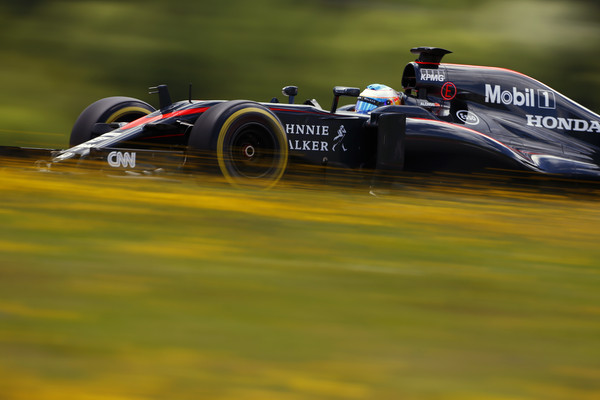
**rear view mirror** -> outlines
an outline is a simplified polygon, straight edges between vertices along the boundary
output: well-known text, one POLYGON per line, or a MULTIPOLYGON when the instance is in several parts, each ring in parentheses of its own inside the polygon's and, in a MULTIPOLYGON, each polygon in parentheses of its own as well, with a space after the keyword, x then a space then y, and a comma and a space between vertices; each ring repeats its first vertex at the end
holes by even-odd
POLYGON ((337 96, 358 97, 360 94, 360 89, 358 88, 351 87, 336 86, 333 90, 334 95, 337 96))
POLYGON ((282 89, 282 94, 289 97, 289 104, 293 104, 294 100, 294 97, 297 96, 298 92, 298 87, 296 86, 287 86, 282 89))
POLYGON ((331 113, 335 113, 337 109, 339 101, 339 96, 354 97, 358 97, 360 94, 360 90, 359 88, 339 86, 334 86, 333 91, 334 97, 331 109, 331 113))

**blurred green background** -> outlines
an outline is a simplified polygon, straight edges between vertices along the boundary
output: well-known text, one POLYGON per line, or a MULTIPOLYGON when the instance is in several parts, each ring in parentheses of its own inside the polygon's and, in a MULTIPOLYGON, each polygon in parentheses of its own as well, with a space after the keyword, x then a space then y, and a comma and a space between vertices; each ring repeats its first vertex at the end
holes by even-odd
POLYGON ((168 83, 176 100, 187 97, 188 83, 194 83, 194 98, 243 98, 263 101, 280 94, 280 87, 290 84, 299 86, 301 99, 316 98, 323 104, 329 104, 333 85, 365 86, 374 82, 386 83, 398 89, 404 64, 414 59, 409 48, 423 45, 443 47, 455 51, 445 61, 506 67, 531 75, 595 111, 600 109, 600 78, 597 73, 600 68, 600 6, 594 1, 483 0, 359 1, 326 0, 180 1, 103 0, 83 1, 1 0, 0 5, 0 136, 2 144, 65 146, 74 121, 83 108, 99 98, 114 95, 126 95, 157 103, 146 91, 149 86, 168 83))

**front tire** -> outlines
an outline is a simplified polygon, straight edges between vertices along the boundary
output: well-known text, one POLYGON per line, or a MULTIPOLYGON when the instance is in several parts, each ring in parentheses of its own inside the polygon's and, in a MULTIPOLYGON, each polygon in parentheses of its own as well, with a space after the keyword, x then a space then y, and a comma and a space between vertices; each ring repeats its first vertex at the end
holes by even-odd
POLYGON ((72 147, 85 142, 97 136, 93 131, 94 126, 98 123, 130 122, 149 114, 155 111, 154 107, 138 99, 127 97, 109 97, 97 101, 88 106, 79 116, 74 125, 71 133, 69 145, 72 147))
MULTIPOLYGON (((199 117, 191 131, 188 144, 189 152, 196 155, 202 154, 207 156, 208 160, 217 164, 219 170, 228 182, 234 186, 241 187, 269 188, 275 185, 281 178, 286 170, 288 159, 288 150, 287 141, 283 126, 275 114, 260 104, 247 101, 232 101, 222 103, 212 107, 199 117)), ((203 158, 197 156, 196 161, 203 158)))

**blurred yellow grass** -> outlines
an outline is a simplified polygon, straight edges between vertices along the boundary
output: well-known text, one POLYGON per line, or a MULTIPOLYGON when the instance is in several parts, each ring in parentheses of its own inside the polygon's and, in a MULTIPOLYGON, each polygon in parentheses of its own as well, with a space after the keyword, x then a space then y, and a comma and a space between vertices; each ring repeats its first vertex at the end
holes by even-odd
POLYGON ((0 303, 0 313, 7 314, 11 314, 21 316, 34 318, 55 319, 74 319, 78 318, 78 315, 74 313, 66 311, 45 309, 36 308, 32 308, 22 304, 12 303, 0 303))
MULTIPOLYGON (((90 180, 78 173, 74 180, 64 179, 62 175, 13 170, 5 171, 1 183, 6 193, 19 194, 42 192, 74 199, 68 202, 59 200, 58 204, 47 198, 37 204, 35 209, 51 211, 57 207, 65 210, 82 212, 89 211, 143 215, 152 212, 185 213, 197 209, 238 212, 262 217, 317 222, 331 222, 354 225, 394 226, 405 223, 431 223, 448 226, 459 225, 475 231, 492 231, 502 234, 512 234, 560 240, 567 238, 582 240, 593 240, 600 213, 594 198, 574 201, 567 197, 537 192, 514 192, 492 188, 471 192, 475 196, 484 195, 474 202, 467 190, 442 191, 427 199, 414 196, 399 198, 391 196, 376 199, 367 195, 366 189, 345 189, 344 194, 334 194, 334 198, 323 198, 319 191, 328 191, 327 186, 316 185, 309 190, 297 190, 292 193, 279 190, 269 192, 233 191, 227 187, 215 186, 205 189, 189 180, 183 191, 161 192, 161 180, 148 186, 142 179, 135 180, 117 179, 111 182, 105 179, 97 180, 93 173, 90 180), (527 221, 543 219, 544 230, 535 225, 523 227, 521 218, 527 221), (491 210, 488 199, 502 199, 491 210), (545 225, 559 226, 568 230, 548 230, 545 225), (462 196, 467 200, 463 207, 456 207, 462 196), (140 204, 159 207, 158 210, 139 207, 140 204), (539 203, 551 206, 554 212, 550 212, 539 203)), ((173 184, 166 181, 165 186, 172 190, 173 184)), ((70 230, 79 228, 71 225, 70 230)))
POLYGON ((2 230, 0 236, 0 389, 7 400, 102 399, 340 399, 403 398, 436 399, 593 399, 600 393, 597 381, 600 250, 600 208, 593 188, 588 194, 509 187, 407 185, 372 196, 367 188, 284 183, 269 192, 234 189, 211 177, 203 181, 184 175, 142 179, 73 171, 46 173, 24 166, 0 168, 2 230))

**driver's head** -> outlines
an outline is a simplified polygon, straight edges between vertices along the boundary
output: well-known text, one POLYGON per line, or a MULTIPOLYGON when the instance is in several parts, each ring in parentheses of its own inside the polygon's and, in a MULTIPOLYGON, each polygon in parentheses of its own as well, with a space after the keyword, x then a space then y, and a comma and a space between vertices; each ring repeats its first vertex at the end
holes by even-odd
POLYGON ((377 84, 371 84, 361 93, 356 104, 355 109, 356 112, 366 114, 378 107, 386 105, 400 105, 401 103, 399 95, 394 89, 385 85, 377 84))

